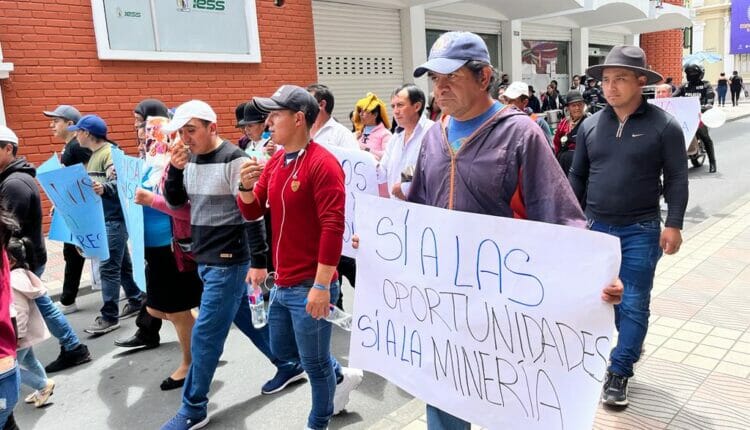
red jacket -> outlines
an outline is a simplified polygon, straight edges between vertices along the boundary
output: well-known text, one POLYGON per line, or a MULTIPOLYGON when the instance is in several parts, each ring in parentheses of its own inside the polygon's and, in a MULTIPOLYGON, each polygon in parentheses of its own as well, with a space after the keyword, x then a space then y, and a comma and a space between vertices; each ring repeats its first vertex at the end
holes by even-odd
MULTIPOLYGON (((345 196, 344 173, 337 159, 320 145, 311 142, 296 160, 284 166, 285 152, 280 150, 268 161, 262 174, 254 189, 255 201, 251 204, 246 204, 237 196, 238 205, 245 219, 254 220, 262 216, 268 203, 271 214, 273 261, 277 275, 276 284, 281 287, 290 287, 305 281, 314 281, 318 263, 333 266, 337 266, 341 254, 344 228, 345 196)), ((334 280, 339 276, 334 274, 334 280)))

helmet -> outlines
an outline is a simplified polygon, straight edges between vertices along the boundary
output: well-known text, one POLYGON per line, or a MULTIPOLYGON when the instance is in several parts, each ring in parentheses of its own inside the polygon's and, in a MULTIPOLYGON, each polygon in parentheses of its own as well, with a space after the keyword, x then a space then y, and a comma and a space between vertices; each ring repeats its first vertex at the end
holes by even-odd
POLYGON ((697 82, 702 80, 704 76, 705 71, 703 66, 699 64, 689 64, 684 67, 684 71, 688 82, 697 82))

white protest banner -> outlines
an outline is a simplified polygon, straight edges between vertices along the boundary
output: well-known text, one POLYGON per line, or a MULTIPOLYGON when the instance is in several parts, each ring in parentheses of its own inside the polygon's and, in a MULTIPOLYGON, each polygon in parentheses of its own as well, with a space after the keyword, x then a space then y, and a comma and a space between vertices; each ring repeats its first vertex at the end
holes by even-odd
POLYGON ((378 195, 378 187, 376 173, 376 161, 370 153, 365 151, 334 147, 328 147, 327 149, 334 154, 341 164, 345 174, 346 199, 345 220, 345 230, 343 240, 342 254, 349 257, 355 257, 355 252, 351 245, 351 236, 356 233, 355 210, 358 204, 358 195, 365 194, 378 195))
POLYGON ((700 102, 698 97, 673 97, 667 98, 649 99, 648 102, 659 107, 673 115, 677 120, 684 134, 686 148, 689 146, 697 130, 700 121, 701 109, 700 102))
POLYGON ((618 238, 578 228, 460 212, 360 195, 356 216, 360 246, 357 257, 357 278, 349 366, 373 371, 424 401, 475 424, 492 429, 584 429, 592 427, 610 351, 614 324, 613 307, 601 301, 601 290, 616 278, 621 260, 618 238))

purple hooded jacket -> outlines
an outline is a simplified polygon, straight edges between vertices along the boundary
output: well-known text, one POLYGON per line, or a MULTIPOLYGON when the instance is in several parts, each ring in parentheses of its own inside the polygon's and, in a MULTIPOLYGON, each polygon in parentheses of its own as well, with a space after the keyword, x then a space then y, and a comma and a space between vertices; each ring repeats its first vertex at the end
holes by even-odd
POLYGON ((512 107, 506 107, 497 113, 468 137, 459 150, 454 152, 450 146, 444 129, 447 119, 429 129, 424 138, 408 198, 411 202, 455 210, 498 216, 524 218, 530 220, 585 228, 585 217, 567 179, 560 168, 540 128, 524 113, 512 107))

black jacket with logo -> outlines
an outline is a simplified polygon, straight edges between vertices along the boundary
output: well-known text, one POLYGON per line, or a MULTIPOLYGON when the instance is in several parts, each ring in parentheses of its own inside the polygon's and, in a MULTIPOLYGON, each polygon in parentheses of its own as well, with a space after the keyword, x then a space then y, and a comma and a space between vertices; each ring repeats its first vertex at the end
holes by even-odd
POLYGON ((688 200, 688 185, 687 158, 683 132, 674 117, 660 108, 647 103, 644 99, 638 109, 621 123, 612 107, 608 106, 583 122, 577 134, 576 149, 569 177, 572 187, 588 218, 614 225, 628 225, 661 218, 659 200, 662 190, 660 178, 663 172, 664 181, 663 192, 668 203, 667 227, 682 228, 684 215, 688 200))

